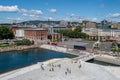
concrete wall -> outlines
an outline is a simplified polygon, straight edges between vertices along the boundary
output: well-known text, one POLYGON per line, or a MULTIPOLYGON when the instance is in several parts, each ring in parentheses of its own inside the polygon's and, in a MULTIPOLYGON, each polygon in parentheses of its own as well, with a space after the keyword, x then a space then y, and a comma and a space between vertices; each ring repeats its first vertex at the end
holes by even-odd
POLYGON ((120 59, 118 59, 114 57, 103 56, 97 55, 95 58, 95 60, 105 62, 117 65, 120 65, 120 59))
POLYGON ((46 45, 41 45, 40 48, 43 48, 55 51, 62 52, 66 52, 66 48, 56 46, 46 45))

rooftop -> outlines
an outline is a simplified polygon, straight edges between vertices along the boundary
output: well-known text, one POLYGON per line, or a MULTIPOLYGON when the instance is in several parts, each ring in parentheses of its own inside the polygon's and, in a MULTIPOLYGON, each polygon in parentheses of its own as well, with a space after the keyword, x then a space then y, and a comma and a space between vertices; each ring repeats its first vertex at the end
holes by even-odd
POLYGON ((104 68, 98 65, 84 62, 79 60, 78 61, 65 58, 63 59, 55 59, 45 62, 41 62, 37 64, 24 68, 14 71, 10 73, 5 73, 7 74, 0 75, 0 80, 9 80, 7 79, 12 80, 49 80, 47 79, 52 80, 120 80, 117 78, 112 74, 104 68))
POLYGON ((39 28, 28 28, 26 29, 23 30, 45 30, 47 29, 39 28))

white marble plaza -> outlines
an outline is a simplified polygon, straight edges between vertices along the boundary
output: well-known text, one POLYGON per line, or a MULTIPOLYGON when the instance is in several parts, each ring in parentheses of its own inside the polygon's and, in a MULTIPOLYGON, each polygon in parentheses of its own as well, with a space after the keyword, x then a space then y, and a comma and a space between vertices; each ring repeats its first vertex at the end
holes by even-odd
POLYGON ((17 70, 17 71, 12 72, 8 74, 6 74, 0 75, 0 80, 120 80, 120 79, 117 79, 117 77, 104 68, 98 65, 84 62, 79 60, 78 61, 76 60, 66 59, 66 58, 64 59, 54 59, 46 62, 42 62, 25 68, 17 70))

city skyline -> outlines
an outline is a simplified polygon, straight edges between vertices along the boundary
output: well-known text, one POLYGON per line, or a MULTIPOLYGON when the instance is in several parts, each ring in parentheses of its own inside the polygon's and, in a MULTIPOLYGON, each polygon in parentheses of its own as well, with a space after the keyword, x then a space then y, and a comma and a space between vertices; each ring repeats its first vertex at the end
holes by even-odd
POLYGON ((119 9, 120 0, 91 0, 93 1, 87 0, 53 0, 28 0, 30 1, 24 0, 1 0, 0 7, 0 23, 13 23, 15 21, 20 22, 30 20, 49 20, 47 19, 54 20, 60 20, 73 21, 77 21, 88 20, 98 22, 104 19, 108 19, 107 20, 120 22, 120 7, 119 9))

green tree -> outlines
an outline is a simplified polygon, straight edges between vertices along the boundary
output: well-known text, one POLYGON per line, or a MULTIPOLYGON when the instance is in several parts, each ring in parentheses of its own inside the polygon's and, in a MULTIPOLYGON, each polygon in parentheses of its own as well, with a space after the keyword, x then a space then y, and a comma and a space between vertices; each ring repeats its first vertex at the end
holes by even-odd
POLYGON ((112 48, 116 48, 117 47, 117 43, 115 42, 113 42, 111 46, 112 48))
POLYGON ((71 30, 62 30, 61 29, 60 34, 64 34, 62 35, 67 36, 71 38, 87 38, 89 36, 85 33, 81 32, 82 31, 81 28, 77 28, 73 31, 71 30))
POLYGON ((110 50, 114 53, 116 52, 116 49, 112 48, 114 49, 110 50))
POLYGON ((34 41, 32 39, 31 44, 34 45, 34 41))
POLYGON ((79 27, 78 27, 73 31, 80 32, 83 30, 79 27))
POLYGON ((117 53, 118 53, 118 57, 120 57, 120 48, 118 48, 117 53))
POLYGON ((22 45, 33 45, 34 43, 34 41, 31 41, 27 39, 22 39, 24 40, 16 40, 15 43, 17 46, 22 45))
POLYGON ((0 37, 1 41, 3 39, 13 39, 14 38, 14 34, 13 33, 8 27, 4 26, 0 26, 0 37))

